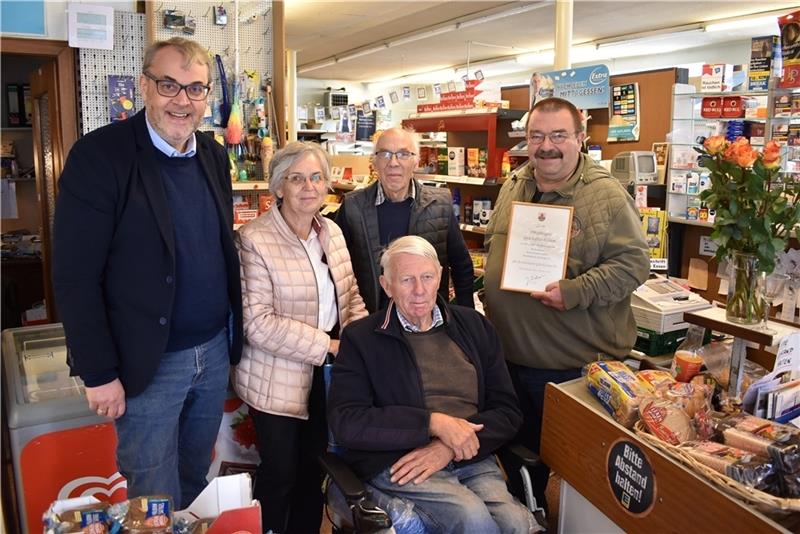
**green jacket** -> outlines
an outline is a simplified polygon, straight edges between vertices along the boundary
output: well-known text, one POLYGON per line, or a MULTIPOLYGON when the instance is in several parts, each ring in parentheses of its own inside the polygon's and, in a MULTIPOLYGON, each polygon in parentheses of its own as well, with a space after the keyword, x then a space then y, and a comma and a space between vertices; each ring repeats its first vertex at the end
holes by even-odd
POLYGON ((524 166, 503 184, 487 232, 488 257, 486 263, 485 284, 488 314, 500 334, 507 359, 515 363, 535 368, 564 370, 579 367, 596 359, 599 352, 619 358, 627 355, 635 342, 636 328, 630 304, 631 293, 646 280, 649 272, 649 255, 638 212, 629 193, 604 169, 582 153, 576 171, 563 188, 543 194, 540 203, 573 206, 573 222, 566 278, 559 282, 566 309, 561 311, 545 306, 525 293, 500 290, 500 284, 512 201, 530 202, 537 188, 529 165, 524 166))

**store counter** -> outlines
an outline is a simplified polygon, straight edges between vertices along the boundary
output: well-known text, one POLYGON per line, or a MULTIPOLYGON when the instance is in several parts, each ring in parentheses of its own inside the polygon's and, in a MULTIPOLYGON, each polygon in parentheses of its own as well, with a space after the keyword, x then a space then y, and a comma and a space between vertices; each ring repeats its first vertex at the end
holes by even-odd
POLYGON ((635 434, 614 421, 588 391, 582 378, 558 385, 548 384, 545 395, 544 416, 540 457, 568 484, 562 490, 562 496, 569 497, 561 503, 559 515, 562 522, 574 517, 583 526, 579 529, 566 528, 561 532, 584 532, 594 513, 597 521, 588 531, 606 532, 609 520, 626 532, 782 532, 791 532, 756 510, 718 490, 714 485, 656 449, 639 440, 635 434))

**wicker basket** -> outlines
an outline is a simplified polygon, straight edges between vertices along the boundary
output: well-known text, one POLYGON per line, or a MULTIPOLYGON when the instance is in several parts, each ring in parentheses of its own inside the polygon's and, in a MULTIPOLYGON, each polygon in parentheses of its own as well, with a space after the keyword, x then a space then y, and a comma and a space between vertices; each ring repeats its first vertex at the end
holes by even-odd
POLYGON ((667 443, 648 433, 642 421, 637 421, 634 427, 635 432, 640 439, 649 445, 667 454, 693 471, 701 474, 721 490, 730 495, 743 501, 747 504, 754 506, 760 511, 770 515, 785 516, 791 513, 800 512, 800 498, 781 498, 747 486, 728 477, 699 462, 686 452, 680 448, 667 443))

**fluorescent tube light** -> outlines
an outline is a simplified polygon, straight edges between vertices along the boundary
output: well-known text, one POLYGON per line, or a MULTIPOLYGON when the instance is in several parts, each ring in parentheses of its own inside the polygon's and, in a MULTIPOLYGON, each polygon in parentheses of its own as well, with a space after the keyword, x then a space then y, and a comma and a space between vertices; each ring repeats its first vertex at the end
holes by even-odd
POLYGON ((705 26, 705 31, 708 32, 727 31, 747 28, 755 26, 760 26, 767 25, 771 23, 775 24, 777 30, 777 16, 761 16, 763 17, 749 18, 744 18, 715 23, 710 23, 705 26))

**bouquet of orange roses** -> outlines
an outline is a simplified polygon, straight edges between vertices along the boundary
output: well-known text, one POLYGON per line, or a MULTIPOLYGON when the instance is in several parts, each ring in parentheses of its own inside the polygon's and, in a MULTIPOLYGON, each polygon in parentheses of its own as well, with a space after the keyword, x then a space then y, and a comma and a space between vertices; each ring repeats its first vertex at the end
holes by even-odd
MULTIPOLYGON (((781 161, 780 144, 770 140, 761 151, 755 150, 743 136, 730 143, 722 135, 706 138, 702 148, 695 148, 701 154, 700 165, 710 171, 711 187, 701 193, 700 198, 711 209, 717 210, 711 239, 718 245, 716 256, 718 260, 728 259, 733 262, 734 270, 741 266, 741 254, 757 259, 756 271, 767 274, 774 270, 776 255, 784 250, 789 238, 800 218, 799 189, 795 183, 785 183, 779 180, 779 169, 781 161)), ((730 319, 731 306, 738 307, 735 311, 746 323, 759 316, 761 305, 754 288, 735 290, 743 281, 733 274, 729 282, 728 310, 730 319)))

